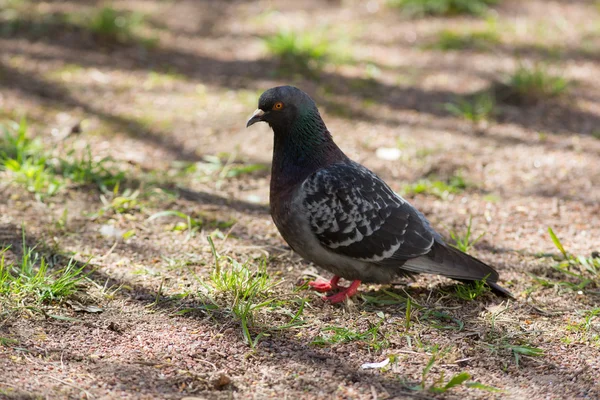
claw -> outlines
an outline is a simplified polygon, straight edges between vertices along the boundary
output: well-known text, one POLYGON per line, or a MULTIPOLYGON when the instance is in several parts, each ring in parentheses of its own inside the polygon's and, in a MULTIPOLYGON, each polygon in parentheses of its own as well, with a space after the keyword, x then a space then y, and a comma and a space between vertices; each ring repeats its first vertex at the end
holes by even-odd
POLYGON ((329 282, 323 281, 317 281, 309 282, 309 286, 314 290, 323 293, 339 288, 337 284, 340 278, 339 276, 334 276, 329 282))
POLYGON ((313 281, 308 283, 308 284, 312 290, 314 290, 318 292, 325 293, 333 289, 333 288, 330 282, 324 281, 313 281))
POLYGON ((354 296, 358 292, 358 288, 361 283, 361 280, 354 280, 350 286, 335 294, 330 296, 323 296, 323 300, 327 301, 333 304, 339 303, 344 301, 348 298, 354 296))

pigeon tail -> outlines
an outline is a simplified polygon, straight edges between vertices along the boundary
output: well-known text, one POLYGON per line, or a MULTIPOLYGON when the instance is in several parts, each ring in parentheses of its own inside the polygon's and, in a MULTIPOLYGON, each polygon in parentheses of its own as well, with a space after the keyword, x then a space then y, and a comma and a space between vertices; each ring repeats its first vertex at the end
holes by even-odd
POLYGON ((497 294, 513 298, 515 297, 508 291, 497 284, 499 276, 495 269, 481 261, 455 248, 446 245, 436 240, 429 253, 423 256, 408 261, 401 267, 412 272, 438 274, 464 282, 470 282, 480 280, 485 280, 488 286, 497 294))
POLYGON ((514 295, 506 289, 505 289, 494 282, 486 282, 486 283, 492 290, 495 294, 513 299, 515 299, 514 295))

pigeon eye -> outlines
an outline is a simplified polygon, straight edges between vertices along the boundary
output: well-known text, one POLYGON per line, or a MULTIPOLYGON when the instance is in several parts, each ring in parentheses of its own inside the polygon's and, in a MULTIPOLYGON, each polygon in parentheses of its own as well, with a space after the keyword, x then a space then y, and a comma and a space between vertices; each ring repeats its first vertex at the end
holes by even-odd
POLYGON ((277 102, 277 104, 276 102, 272 108, 274 110, 281 110, 284 106, 282 102, 277 102))

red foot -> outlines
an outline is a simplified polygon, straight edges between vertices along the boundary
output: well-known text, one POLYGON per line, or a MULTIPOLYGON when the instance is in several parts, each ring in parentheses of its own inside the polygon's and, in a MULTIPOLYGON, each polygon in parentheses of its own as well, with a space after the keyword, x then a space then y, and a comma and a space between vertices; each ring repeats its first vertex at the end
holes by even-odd
POLYGON ((329 282, 323 281, 315 281, 309 282, 309 286, 314 290, 323 293, 325 293, 331 290, 337 289, 338 285, 337 284, 340 278, 339 276, 334 276, 329 282))
POLYGON ((349 287, 345 288, 341 291, 333 295, 323 297, 323 300, 328 301, 332 304, 339 303, 344 301, 348 298, 354 296, 358 292, 358 288, 361 283, 361 280, 354 280, 349 287))

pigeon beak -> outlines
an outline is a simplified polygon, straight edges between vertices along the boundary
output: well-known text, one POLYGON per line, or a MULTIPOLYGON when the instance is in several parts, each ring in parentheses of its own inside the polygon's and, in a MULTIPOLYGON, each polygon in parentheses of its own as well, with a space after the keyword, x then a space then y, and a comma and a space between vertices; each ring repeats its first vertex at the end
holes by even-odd
POLYGON ((262 116, 266 113, 261 109, 256 109, 251 117, 247 122, 246 127, 249 127, 257 122, 262 121, 262 116))

